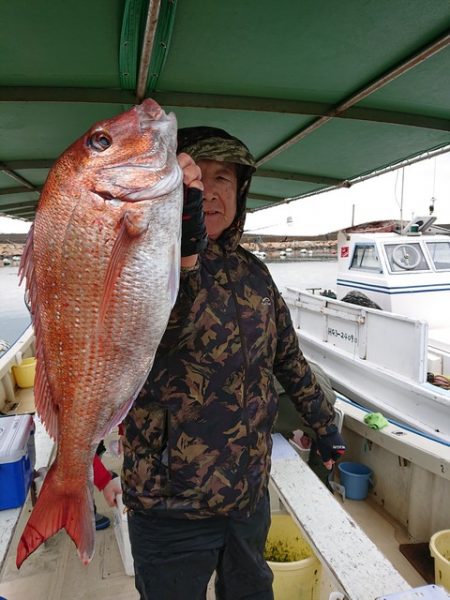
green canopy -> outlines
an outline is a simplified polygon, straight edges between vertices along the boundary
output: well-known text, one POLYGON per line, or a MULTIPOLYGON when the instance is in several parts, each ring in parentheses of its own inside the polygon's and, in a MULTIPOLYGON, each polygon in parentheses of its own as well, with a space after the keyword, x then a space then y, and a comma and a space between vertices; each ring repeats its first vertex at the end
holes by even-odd
POLYGON ((450 4, 448 0, 254 0, 135 0, 16 0, 0 4, 0 140, 0 213, 32 219, 42 185, 55 158, 96 121, 115 115, 147 96, 153 97, 167 110, 175 111, 180 126, 209 125, 224 128, 247 143, 259 164, 250 192, 249 210, 336 186, 350 185, 357 178, 426 152, 446 148, 450 143, 450 4))

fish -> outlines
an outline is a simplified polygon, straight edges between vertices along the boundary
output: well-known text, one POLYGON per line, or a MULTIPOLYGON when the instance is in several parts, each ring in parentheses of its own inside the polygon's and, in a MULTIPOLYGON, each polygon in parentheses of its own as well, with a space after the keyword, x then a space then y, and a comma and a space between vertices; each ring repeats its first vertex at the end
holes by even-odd
POLYGON ((151 98, 113 118, 95 124, 58 158, 47 177, 19 269, 21 280, 26 279, 26 291, 35 332, 37 365, 34 390, 36 409, 49 434, 57 443, 57 452, 18 545, 16 560, 17 567, 49 537, 64 528, 75 544, 81 561, 88 565, 94 553, 95 529, 92 464, 97 445, 126 415, 151 370, 155 353, 166 327, 178 293, 183 195, 182 172, 176 157, 176 116, 167 113, 151 98))

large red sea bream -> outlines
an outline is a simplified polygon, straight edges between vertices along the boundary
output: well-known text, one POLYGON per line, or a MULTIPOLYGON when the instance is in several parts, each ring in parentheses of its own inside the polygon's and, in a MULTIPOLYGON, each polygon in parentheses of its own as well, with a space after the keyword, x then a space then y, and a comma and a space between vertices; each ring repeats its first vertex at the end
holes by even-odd
POLYGON ((94 551, 94 518, 92 492, 92 463, 97 443, 125 416, 149 372, 178 290, 182 199, 182 173, 176 158, 176 121, 174 115, 167 115, 153 100, 149 99, 125 113, 97 124, 62 154, 50 172, 43 190, 21 267, 30 299, 37 346, 37 370, 35 386, 36 408, 48 431, 57 441, 57 454, 19 543, 17 554, 18 567, 42 542, 64 527, 76 545, 82 562, 89 563, 94 551))

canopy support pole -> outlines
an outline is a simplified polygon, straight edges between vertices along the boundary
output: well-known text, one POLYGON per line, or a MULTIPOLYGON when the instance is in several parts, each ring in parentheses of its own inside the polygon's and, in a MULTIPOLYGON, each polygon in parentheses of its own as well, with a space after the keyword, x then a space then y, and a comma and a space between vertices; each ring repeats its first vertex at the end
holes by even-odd
POLYGON ((137 103, 141 103, 144 98, 146 93, 149 73, 148 72, 154 44, 158 22, 161 0, 151 0, 148 13, 141 55, 136 93, 137 103))

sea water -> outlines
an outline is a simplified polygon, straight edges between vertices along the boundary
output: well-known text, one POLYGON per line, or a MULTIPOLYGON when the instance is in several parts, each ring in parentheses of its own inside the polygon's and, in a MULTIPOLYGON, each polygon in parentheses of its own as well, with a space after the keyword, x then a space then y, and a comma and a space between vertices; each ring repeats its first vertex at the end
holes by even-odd
POLYGON ((266 262, 267 266, 277 286, 282 294, 286 291, 286 288, 292 288, 304 290, 315 288, 336 290, 337 266, 337 260, 331 260, 321 261, 311 260, 285 261, 281 260, 276 262, 266 262))
MULTIPOLYGON (((315 288, 336 289, 337 261, 279 260, 275 262, 266 262, 267 266, 282 295, 288 287, 302 289, 315 288)), ((11 344, 15 342, 30 324, 30 316, 24 301, 24 283, 19 287, 18 266, 7 266, 0 268, 0 340, 4 340, 11 344)))
POLYGON ((19 287, 18 266, 5 266, 0 269, 0 340, 4 340, 11 346, 28 327, 31 321, 29 313, 24 300, 25 288, 25 282, 19 287))

